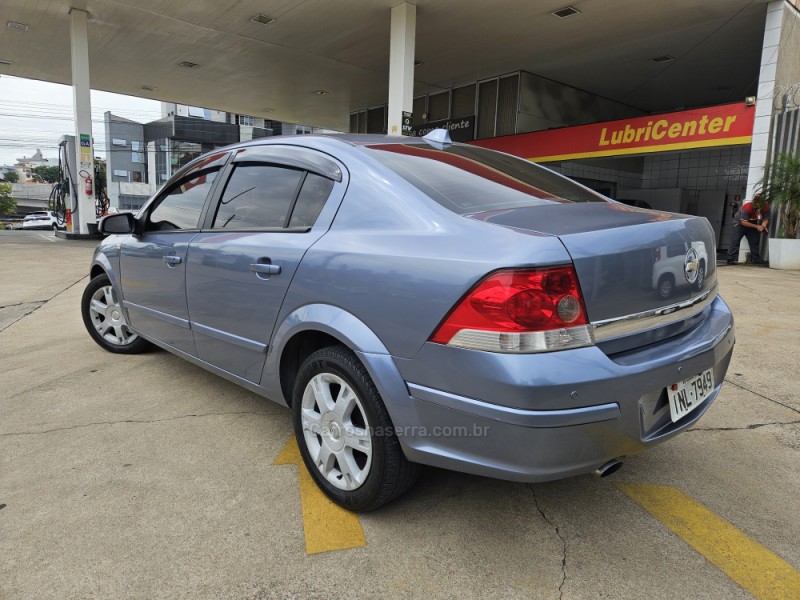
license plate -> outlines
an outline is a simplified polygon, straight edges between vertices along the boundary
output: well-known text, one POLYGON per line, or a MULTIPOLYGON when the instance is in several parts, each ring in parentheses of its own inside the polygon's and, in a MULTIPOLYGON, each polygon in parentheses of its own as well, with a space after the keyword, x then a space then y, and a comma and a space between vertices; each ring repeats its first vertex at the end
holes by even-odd
POLYGON ((697 375, 667 387, 671 418, 672 422, 676 422, 695 409, 710 395, 714 388, 714 384, 713 371, 709 369, 697 375))

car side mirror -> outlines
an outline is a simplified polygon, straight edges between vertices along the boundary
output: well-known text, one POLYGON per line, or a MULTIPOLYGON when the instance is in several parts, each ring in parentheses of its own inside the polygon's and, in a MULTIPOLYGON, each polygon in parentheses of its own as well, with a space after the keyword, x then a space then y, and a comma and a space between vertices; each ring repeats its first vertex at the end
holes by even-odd
POLYGON ((102 218, 98 225, 98 231, 102 234, 106 235, 121 234, 127 234, 134 233, 136 229, 136 217, 131 213, 118 213, 120 214, 109 215, 102 218))

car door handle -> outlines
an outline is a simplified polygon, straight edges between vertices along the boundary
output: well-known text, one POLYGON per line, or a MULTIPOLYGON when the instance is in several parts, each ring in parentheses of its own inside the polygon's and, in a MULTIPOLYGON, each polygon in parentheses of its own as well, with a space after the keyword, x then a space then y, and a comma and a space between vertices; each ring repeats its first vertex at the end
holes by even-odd
POLYGON ((255 272, 258 274, 265 274, 269 275, 280 274, 281 270, 281 266, 268 263, 254 263, 250 265, 250 270, 255 272))
POLYGON ((182 258, 180 256, 168 255, 163 257, 162 259, 167 265, 172 266, 177 265, 182 262, 182 258))

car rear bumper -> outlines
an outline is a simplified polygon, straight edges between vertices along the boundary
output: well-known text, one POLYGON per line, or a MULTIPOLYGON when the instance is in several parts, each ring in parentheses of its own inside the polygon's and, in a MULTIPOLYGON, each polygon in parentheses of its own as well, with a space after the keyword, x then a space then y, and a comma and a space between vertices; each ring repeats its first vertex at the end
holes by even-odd
POLYGON ((394 420, 399 438, 409 460, 459 471, 518 481, 543 481, 590 472, 612 459, 636 454, 677 434, 699 420, 718 395, 732 355, 735 335, 732 315, 720 298, 707 308, 708 314, 701 324, 690 331, 649 348, 609 357, 596 347, 541 355, 490 355, 489 365, 482 370, 475 361, 487 354, 429 344, 414 360, 395 359, 408 388, 411 405, 394 420), (671 419, 665 387, 707 370, 713 369, 715 389, 697 408, 674 424, 671 419))

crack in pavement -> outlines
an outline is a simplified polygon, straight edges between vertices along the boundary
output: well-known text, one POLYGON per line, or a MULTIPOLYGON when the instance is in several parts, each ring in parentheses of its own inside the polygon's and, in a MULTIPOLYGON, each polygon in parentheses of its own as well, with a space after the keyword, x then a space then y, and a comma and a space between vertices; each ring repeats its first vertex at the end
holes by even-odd
POLYGON ((31 311, 24 314, 1 329, 0 332, 4 331, 23 319, 32 314, 60 295, 64 293, 79 283, 88 276, 84 275, 46 300, 38 301, 24 302, 0 307, 1 308, 6 308, 28 304, 34 304, 38 303, 38 306, 34 307, 31 311))
POLYGON ((694 428, 687 430, 687 432, 702 431, 739 431, 752 430, 768 426, 773 426, 796 425, 800 424, 800 420, 795 421, 783 422, 773 422, 752 424, 742 427, 720 427, 698 428, 694 428))
MULTIPOLYGON (((0 309, 17 307, 18 306, 23 306, 29 304, 42 304, 47 302, 49 300, 30 300, 32 301, 21 302, 5 305, 0 306, 0 309)), ((73 285, 75 284, 70 284, 73 285)))
POLYGON ((165 422, 191 418, 199 418, 212 416, 245 415, 263 415, 269 412, 265 410, 263 411, 214 412, 210 413, 182 415, 160 419, 153 419, 149 420, 141 419, 128 419, 113 421, 94 422, 39 431, 17 432, 12 432, 0 433, 0 437, 38 435, 84 428, 96 426, 122 424, 149 424, 165 422))
POLYGON ((800 414, 800 409, 798 409, 779 401, 759 393, 746 387, 741 384, 734 381, 726 377, 724 381, 738 388, 751 393, 761 398, 779 405, 792 411, 800 414))
POLYGON ((567 560, 567 543, 564 537, 561 535, 559 527, 550 520, 540 506, 534 489, 531 484, 526 484, 533 496, 535 506, 540 515, 546 523, 553 527, 556 535, 560 540, 562 544, 561 580, 558 586, 559 600, 562 600, 563 596, 563 586, 565 585, 567 578, 567 570, 566 566, 567 560))
POLYGON ((768 296, 764 295, 762 290, 758 287, 754 287, 749 284, 743 283, 739 280, 735 283, 740 287, 745 289, 749 291, 751 295, 763 301, 767 301, 769 299, 768 296))

